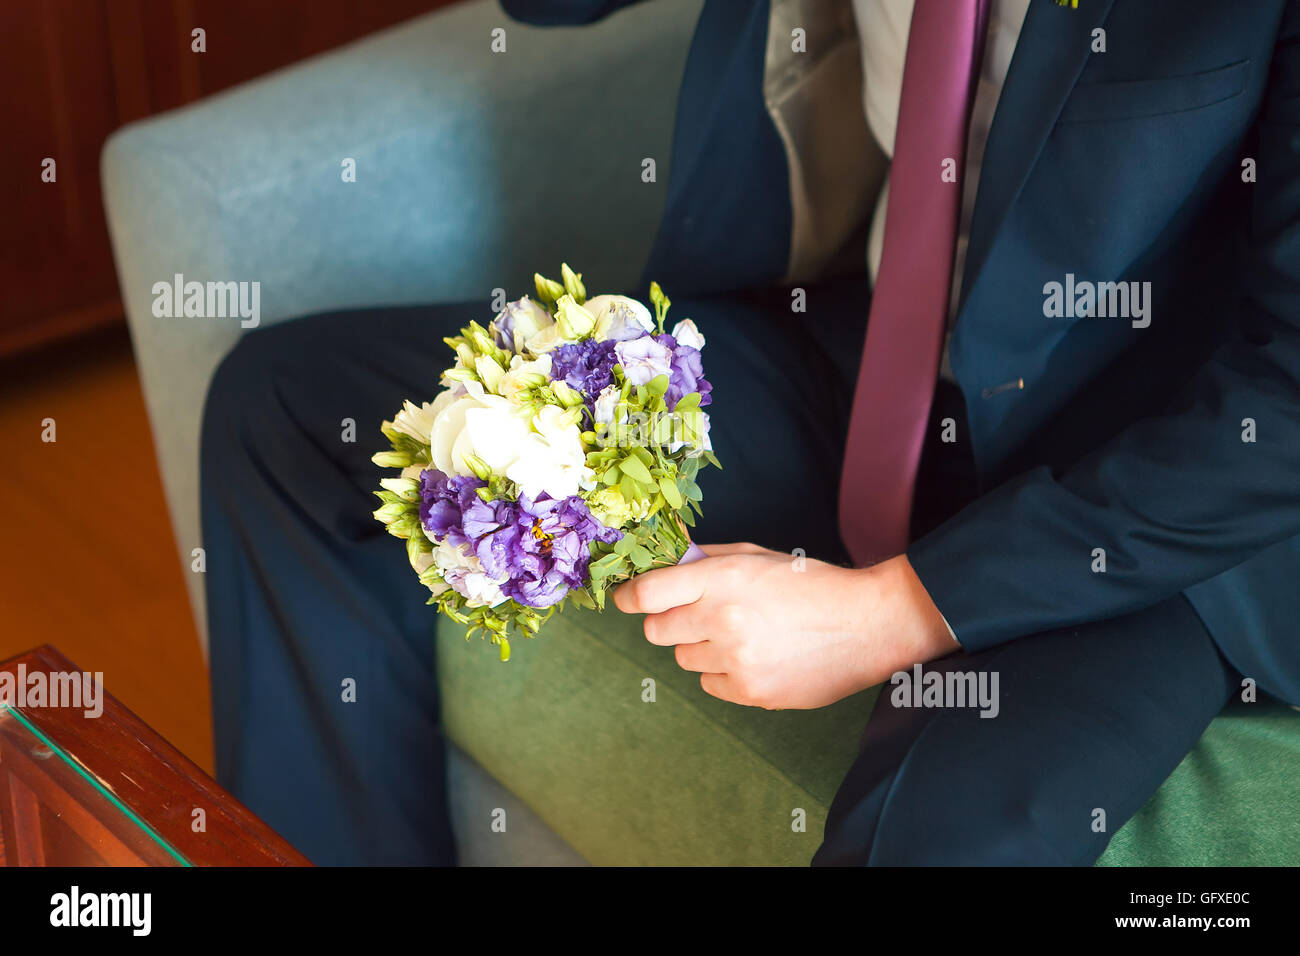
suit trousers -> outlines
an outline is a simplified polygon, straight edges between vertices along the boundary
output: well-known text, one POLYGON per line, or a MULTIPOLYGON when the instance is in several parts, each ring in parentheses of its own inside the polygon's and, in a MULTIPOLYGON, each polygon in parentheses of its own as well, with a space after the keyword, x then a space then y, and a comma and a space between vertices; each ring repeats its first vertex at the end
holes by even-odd
MULTIPOLYGON (((431 400, 451 353, 442 340, 470 321, 490 318, 486 302, 347 311, 298 319, 248 333, 220 365, 209 390, 201 436, 201 492, 218 780, 318 864, 452 864, 456 857, 448 816, 431 610, 400 546, 371 516, 380 471, 368 459, 385 445, 378 427, 406 400, 431 400)), ((1232 692, 1236 679, 1181 596, 1124 619, 1024 638, 979 655, 955 654, 932 667, 1000 674, 1000 712, 991 720, 971 709, 894 709, 887 686, 866 731, 861 754, 836 798, 815 863, 1088 863, 1176 766, 1232 692)), ((676 301, 669 321, 692 317, 708 339, 703 363, 714 388, 711 436, 724 469, 701 472, 706 508, 694 535, 702 542, 744 541, 846 563, 834 514, 843 442, 869 303, 866 280, 852 276, 806 287, 802 298, 784 289, 676 301)), ((959 442, 927 446, 917 498, 917 522, 937 521, 977 492, 959 442)), ((934 420, 960 414, 960 396, 943 386, 934 420)))

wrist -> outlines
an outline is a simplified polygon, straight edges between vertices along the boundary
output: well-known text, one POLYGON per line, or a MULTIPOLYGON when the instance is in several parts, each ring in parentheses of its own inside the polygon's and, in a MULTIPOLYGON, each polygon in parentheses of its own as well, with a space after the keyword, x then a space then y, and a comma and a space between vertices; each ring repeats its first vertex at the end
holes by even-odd
POLYGON ((885 636, 907 664, 930 661, 960 649, 945 619, 904 554, 900 554, 867 570, 876 574, 876 590, 884 612, 881 619, 888 631, 885 636))

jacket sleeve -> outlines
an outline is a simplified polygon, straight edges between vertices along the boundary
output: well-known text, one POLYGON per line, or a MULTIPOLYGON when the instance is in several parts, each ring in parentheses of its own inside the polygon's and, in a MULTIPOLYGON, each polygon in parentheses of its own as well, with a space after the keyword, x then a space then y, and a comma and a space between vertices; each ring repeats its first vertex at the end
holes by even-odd
POLYGON ((499 0, 503 9, 512 19, 537 26, 580 25, 594 22, 617 10, 643 0, 499 0))
POLYGON ((912 545, 907 557, 964 648, 972 652, 1030 634, 1124 614, 1158 602, 1233 567, 1272 544, 1300 534, 1300 2, 1292 1, 1284 14, 1267 91, 1258 121, 1259 150, 1247 249, 1241 265, 1242 322, 1196 374, 1176 404, 1162 416, 1142 419, 1064 472, 1033 469, 1000 486, 912 545), (1105 573, 1094 570, 1094 548, 1105 550, 1105 573), (1242 441, 1246 418, 1254 421, 1255 442, 1242 441))

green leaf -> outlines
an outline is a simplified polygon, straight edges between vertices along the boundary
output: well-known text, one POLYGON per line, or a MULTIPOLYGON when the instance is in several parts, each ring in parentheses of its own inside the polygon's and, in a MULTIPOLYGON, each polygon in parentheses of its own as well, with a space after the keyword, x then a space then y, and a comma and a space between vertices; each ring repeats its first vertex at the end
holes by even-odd
POLYGON ((624 474, 619 484, 619 490, 625 499, 630 502, 639 500, 641 496, 639 488, 636 481, 628 474, 624 474))
POLYGON ((573 589, 568 592, 568 596, 571 603, 579 607, 587 609, 595 609, 595 603, 591 596, 585 591, 581 589, 573 589))
POLYGON ((695 521, 690 509, 689 508, 681 511, 679 515, 682 519, 684 524, 688 527, 695 527, 695 521))
POLYGON ((653 564, 654 560, 652 553, 646 548, 639 544, 635 544, 631 550, 630 556, 635 566, 638 571, 643 571, 647 569, 653 564))
POLYGON ((688 478, 683 478, 680 482, 681 489, 687 498, 693 501, 700 501, 703 497, 702 491, 696 483, 688 478))
POLYGON ((658 483, 660 489, 668 503, 674 509, 680 508, 683 503, 683 499, 676 483, 673 479, 666 475, 660 478, 658 483))
POLYGON ((701 396, 700 392, 691 392, 681 397, 672 411, 679 413, 698 408, 700 404, 701 396))
POLYGON ((647 466, 639 457, 630 456, 620 461, 620 467, 624 474, 638 481, 645 483, 655 483, 647 466))
MULTIPOLYGON (((589 570, 593 577, 606 577, 619 571, 626 567, 623 554, 614 553, 605 556, 598 561, 591 564, 589 570)), ((630 539, 630 535, 621 540, 630 539)))

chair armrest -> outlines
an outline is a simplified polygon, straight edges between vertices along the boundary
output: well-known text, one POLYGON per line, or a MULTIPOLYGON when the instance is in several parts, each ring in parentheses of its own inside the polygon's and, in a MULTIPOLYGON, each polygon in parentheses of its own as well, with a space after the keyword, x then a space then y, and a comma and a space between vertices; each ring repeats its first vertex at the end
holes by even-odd
POLYGON ((533 271, 571 261, 604 288, 630 288, 646 260, 663 207, 675 99, 700 0, 660 0, 579 29, 538 29, 511 21, 492 0, 477 0, 430 14, 183 109, 130 125, 111 136, 101 160, 104 192, 118 272, 180 554, 185 565, 201 634, 205 634, 201 580, 187 569, 199 539, 197 449, 203 402, 212 372, 243 331, 239 319, 160 318, 153 316, 154 284, 182 273, 186 280, 260 282, 260 324, 321 311, 357 306, 482 299, 486 307, 495 286, 522 293, 533 271), (641 182, 641 158, 656 157, 657 183, 641 182), (506 52, 491 52, 492 30, 505 29, 506 52), (356 182, 343 182, 343 160, 356 160, 356 182))

